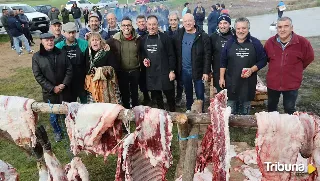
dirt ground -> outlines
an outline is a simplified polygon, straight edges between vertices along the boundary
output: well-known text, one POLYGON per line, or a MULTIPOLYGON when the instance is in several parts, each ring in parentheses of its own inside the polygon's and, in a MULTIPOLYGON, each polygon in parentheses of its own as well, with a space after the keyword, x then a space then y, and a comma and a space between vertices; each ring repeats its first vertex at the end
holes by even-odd
MULTIPOLYGON (((15 51, 16 50, 11 50, 10 46, 10 42, 6 42, 8 43, 0 43, 0 57, 1 55, 0 62, 0 79, 6 78, 9 77, 14 74, 15 70, 15 69, 20 68, 31 67, 32 61, 32 54, 28 54, 26 50, 23 50, 24 54, 20 56, 19 57, 15 51)), ((36 44, 36 45, 30 48, 36 52, 39 50, 39 45, 40 41, 37 39, 35 40, 36 44)))

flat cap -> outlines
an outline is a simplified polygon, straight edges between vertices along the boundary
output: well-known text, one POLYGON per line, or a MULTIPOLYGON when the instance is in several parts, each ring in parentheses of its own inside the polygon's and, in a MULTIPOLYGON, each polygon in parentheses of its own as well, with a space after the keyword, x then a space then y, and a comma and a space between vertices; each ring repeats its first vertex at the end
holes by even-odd
POLYGON ((63 24, 57 19, 55 19, 51 21, 51 24, 61 24, 59 25, 63 24))
POLYGON ((53 34, 49 33, 44 33, 40 34, 40 39, 48 39, 55 38, 55 36, 53 34))
POLYGON ((67 22, 69 23, 64 24, 62 28, 64 32, 65 31, 66 32, 70 32, 77 31, 77 27, 76 27, 75 23, 71 22, 67 22))
POLYGON ((91 17, 95 17, 99 19, 100 18, 97 13, 94 12, 89 15, 89 20, 91 17))

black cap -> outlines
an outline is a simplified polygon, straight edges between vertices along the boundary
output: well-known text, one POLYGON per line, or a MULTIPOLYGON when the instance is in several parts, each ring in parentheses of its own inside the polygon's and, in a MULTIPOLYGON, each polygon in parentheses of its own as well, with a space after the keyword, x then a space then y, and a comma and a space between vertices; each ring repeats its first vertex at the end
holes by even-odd
POLYGON ((49 33, 44 33, 40 34, 40 39, 48 39, 55 38, 55 36, 53 34, 49 33))
POLYGON ((51 21, 51 24, 61 24, 59 25, 63 24, 57 19, 55 19, 51 21))

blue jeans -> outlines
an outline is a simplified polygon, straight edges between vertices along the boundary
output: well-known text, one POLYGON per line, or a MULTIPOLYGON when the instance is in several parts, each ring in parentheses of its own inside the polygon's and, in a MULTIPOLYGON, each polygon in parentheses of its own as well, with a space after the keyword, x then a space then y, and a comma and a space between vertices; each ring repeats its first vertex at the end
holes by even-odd
POLYGON ((22 36, 14 37, 13 38, 14 46, 17 53, 20 54, 21 52, 20 53, 20 48, 19 43, 20 41, 23 42, 25 47, 28 52, 29 52, 31 51, 30 46, 26 37, 24 36, 26 35, 20 35, 22 36))
POLYGON ((193 98, 193 85, 195 90, 197 99, 203 101, 203 108, 204 106, 204 84, 202 80, 192 80, 192 70, 184 70, 183 68, 182 72, 182 76, 181 76, 184 88, 185 88, 186 100, 186 106, 187 110, 191 110, 191 107, 194 101, 193 98))
POLYGON ((61 131, 61 127, 60 127, 58 119, 59 119, 59 115, 55 114, 50 114, 50 123, 54 130, 54 133, 59 133, 59 134, 63 133, 61 131))
POLYGON ((78 31, 81 29, 82 29, 82 24, 80 18, 76 19, 74 19, 75 24, 77 28, 77 32, 78 31))
POLYGON ((280 95, 281 93, 283 96, 283 105, 285 113, 292 114, 296 111, 295 107, 298 94, 298 90, 283 91, 279 91, 273 90, 268 88, 268 112, 277 111, 280 95))
POLYGON ((227 105, 231 107, 231 114, 236 115, 249 115, 251 106, 251 101, 236 101, 228 100, 227 103, 227 105))

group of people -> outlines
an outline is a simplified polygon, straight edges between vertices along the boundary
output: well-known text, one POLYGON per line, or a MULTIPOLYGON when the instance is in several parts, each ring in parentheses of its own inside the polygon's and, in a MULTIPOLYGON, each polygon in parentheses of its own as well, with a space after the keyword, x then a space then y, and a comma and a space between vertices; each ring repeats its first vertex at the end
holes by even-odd
POLYGON ((8 9, 4 8, 2 11, 1 22, 7 33, 10 39, 11 46, 12 50, 15 50, 19 56, 23 54, 23 48, 22 43, 24 44, 25 48, 29 54, 33 54, 33 50, 29 47, 35 44, 29 28, 29 21, 27 17, 24 13, 23 9, 14 9, 9 11, 8 9))
MULTIPOLYGON (((255 97, 257 78, 257 72, 269 63, 267 76, 268 98, 268 111, 277 111, 280 94, 284 96, 284 112, 291 114, 295 111, 295 104, 302 79, 303 70, 314 60, 314 53, 310 43, 307 39, 294 33, 291 19, 287 17, 280 18, 277 23, 277 29, 278 33, 267 41, 264 47, 259 40, 250 34, 250 21, 246 18, 238 18, 235 22, 234 28, 231 27, 231 17, 227 14, 222 14, 218 17, 217 29, 210 37, 196 22, 196 16, 188 12, 183 16, 182 27, 179 26, 179 18, 177 13, 172 13, 168 15, 169 27, 167 31, 161 31, 158 17, 154 15, 145 16, 141 15, 137 16, 136 21, 137 29, 133 29, 133 20, 128 17, 123 17, 118 27, 116 14, 107 13, 108 31, 101 29, 102 17, 95 13, 91 13, 88 17, 88 23, 87 27, 80 29, 79 38, 75 38, 78 28, 76 24, 71 22, 63 24, 58 20, 53 21, 50 28, 52 33, 41 34, 40 51, 34 54, 32 61, 32 67, 35 78, 42 88, 43 92, 43 100, 50 103, 73 102, 78 100, 86 104, 92 95, 86 87, 87 76, 96 73, 97 68, 108 66, 114 69, 120 92, 121 104, 128 109, 139 105, 139 88, 143 95, 143 100, 142 104, 147 105, 152 101, 156 102, 158 108, 165 109, 163 95, 166 96, 169 111, 175 112, 177 106, 181 106, 182 93, 185 92, 186 98, 186 113, 190 112, 193 101, 194 89, 197 99, 204 101, 205 85, 213 72, 214 85, 218 92, 224 89, 228 89, 228 104, 232 109, 232 114, 250 114, 250 103, 255 97)), ((56 114, 50 114, 50 121, 54 129, 57 141, 61 141, 61 131, 56 114)))

